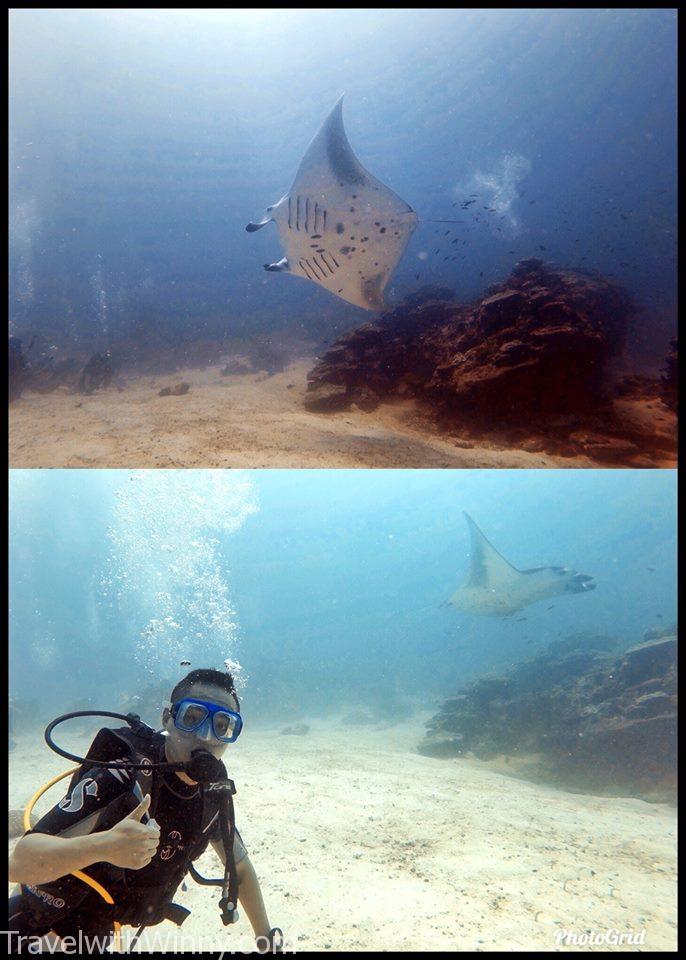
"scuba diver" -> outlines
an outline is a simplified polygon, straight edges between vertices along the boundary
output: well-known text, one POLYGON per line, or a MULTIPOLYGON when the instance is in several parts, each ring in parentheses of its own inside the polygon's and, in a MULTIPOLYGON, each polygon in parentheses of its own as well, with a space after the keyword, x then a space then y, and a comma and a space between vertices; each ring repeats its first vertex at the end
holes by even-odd
POLYGON ((21 952, 21 945, 41 937, 88 937, 101 945, 95 952, 105 952, 120 924, 139 926, 134 943, 144 927, 169 919, 180 925, 191 912, 171 900, 188 872, 199 883, 221 886, 220 910, 224 924, 236 922, 238 900, 251 922, 259 953, 283 951, 283 933, 269 924, 259 882, 235 824, 232 795, 236 790, 220 758, 230 743, 235 742, 243 726, 232 674, 211 669, 194 669, 175 686, 162 715, 163 729, 155 732, 132 713, 124 717, 129 727, 100 729, 83 759, 58 748, 51 739, 52 727, 75 714, 57 718, 46 730, 46 742, 59 754, 83 761, 72 777, 66 795, 18 841, 9 861, 9 880, 20 884, 20 892, 9 898, 9 952, 21 952), (206 880, 192 865, 211 843, 224 865, 224 880, 206 880))

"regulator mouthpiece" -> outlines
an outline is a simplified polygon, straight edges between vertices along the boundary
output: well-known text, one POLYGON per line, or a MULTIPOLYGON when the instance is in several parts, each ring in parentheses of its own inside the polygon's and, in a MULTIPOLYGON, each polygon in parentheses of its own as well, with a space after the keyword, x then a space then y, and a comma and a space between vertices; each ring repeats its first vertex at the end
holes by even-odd
POLYGON ((192 751, 191 758, 185 765, 185 771, 190 778, 197 782, 206 783, 210 783, 225 779, 226 774, 222 762, 207 751, 199 748, 192 751))

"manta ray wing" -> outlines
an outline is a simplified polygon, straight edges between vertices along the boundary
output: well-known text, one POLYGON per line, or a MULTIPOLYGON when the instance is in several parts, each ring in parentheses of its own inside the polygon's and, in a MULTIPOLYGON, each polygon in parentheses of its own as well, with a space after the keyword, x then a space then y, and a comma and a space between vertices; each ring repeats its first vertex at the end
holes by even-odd
POLYGON ((505 559, 488 540, 472 518, 465 511, 465 517, 469 526, 471 544, 470 561, 470 572, 467 586, 487 590, 493 590, 516 581, 521 573, 505 559))
POLYGON ((471 547, 469 576, 467 582, 454 593, 449 603, 467 612, 485 615, 510 616, 524 607, 541 600, 564 593, 581 593, 596 589, 592 577, 578 573, 565 567, 553 566, 519 570, 510 564, 491 544, 470 516, 465 513, 470 532, 471 547))
POLYGON ((277 264, 265 265, 268 270, 284 270, 313 282, 346 301, 369 310, 376 310, 384 307, 383 292, 410 239, 418 221, 417 215, 408 204, 365 169, 354 155, 343 126, 341 97, 306 150, 289 193, 267 212, 272 215, 245 228, 252 231, 274 219, 286 257, 277 264))

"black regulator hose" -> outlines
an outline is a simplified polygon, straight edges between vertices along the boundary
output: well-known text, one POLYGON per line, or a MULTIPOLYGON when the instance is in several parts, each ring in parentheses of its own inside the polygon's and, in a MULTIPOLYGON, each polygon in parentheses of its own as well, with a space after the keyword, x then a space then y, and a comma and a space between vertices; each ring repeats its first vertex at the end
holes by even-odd
MULTIPOLYGON (((90 765, 108 768, 117 767, 124 767, 128 769, 152 769, 187 770, 194 761, 184 762, 134 763, 126 760, 110 761, 103 761, 79 756, 63 749, 56 745, 52 737, 52 732, 57 725, 76 717, 94 716, 109 717, 125 721, 135 733, 141 730, 155 732, 142 721, 139 716, 133 713, 125 714, 107 711, 76 711, 61 715, 49 723, 45 731, 44 737, 47 744, 54 752, 65 758, 80 763, 86 763, 90 765)), ((196 762, 196 769, 204 771, 203 765, 196 762)))

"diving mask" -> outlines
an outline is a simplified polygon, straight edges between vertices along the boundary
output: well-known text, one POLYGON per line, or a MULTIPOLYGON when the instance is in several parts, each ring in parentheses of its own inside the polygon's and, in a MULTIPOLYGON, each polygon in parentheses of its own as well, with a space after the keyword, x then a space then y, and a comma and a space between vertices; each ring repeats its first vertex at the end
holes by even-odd
POLYGON ((230 710, 224 706, 193 698, 184 698, 171 705, 171 715, 177 728, 183 732, 195 734, 206 738, 211 731, 216 739, 225 743, 233 743, 238 737, 242 729, 243 722, 239 713, 230 710))

